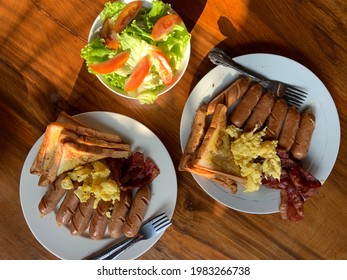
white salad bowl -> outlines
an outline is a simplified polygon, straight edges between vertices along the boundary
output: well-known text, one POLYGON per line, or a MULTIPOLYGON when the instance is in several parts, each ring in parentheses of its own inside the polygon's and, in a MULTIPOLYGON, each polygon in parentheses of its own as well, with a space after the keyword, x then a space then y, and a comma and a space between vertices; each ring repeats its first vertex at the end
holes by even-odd
MULTIPOLYGON (((168 85, 167 85, 158 93, 158 97, 169 91, 177 84, 184 74, 188 65, 190 57, 191 46, 190 42, 188 42, 183 59, 182 59, 180 67, 178 71, 174 75, 172 82, 168 85)), ((137 97, 132 96, 128 95, 128 93, 121 89, 110 85, 102 75, 96 75, 100 82, 107 88, 114 93, 122 97, 137 100, 137 97)), ((88 37, 88 44, 99 35, 102 26, 102 22, 99 14, 93 24, 90 30, 88 37)), ((152 0, 143 1, 143 7, 150 8, 152 4, 152 0)), ((124 0, 126 4, 135 0, 124 0)), ((177 14, 172 8, 171 12, 177 14)), ((184 23, 183 24, 185 27, 184 23)))

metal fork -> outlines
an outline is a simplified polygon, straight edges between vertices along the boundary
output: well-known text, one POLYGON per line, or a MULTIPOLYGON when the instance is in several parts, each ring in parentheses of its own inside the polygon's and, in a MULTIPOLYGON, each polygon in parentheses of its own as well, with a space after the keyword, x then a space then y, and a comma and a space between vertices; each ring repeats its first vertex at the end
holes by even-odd
POLYGON ((126 250, 128 249, 136 243, 142 240, 146 240, 152 238, 166 230, 171 224, 171 220, 167 217, 166 213, 162 213, 149 220, 142 225, 140 229, 138 234, 132 238, 128 238, 119 243, 115 244, 98 254, 94 256, 89 257, 86 259, 95 260, 113 260, 126 250))
POLYGON ((307 96, 306 92, 296 86, 290 85, 280 81, 270 80, 255 72, 241 65, 236 62, 226 53, 222 50, 218 48, 213 48, 210 52, 208 56, 212 63, 216 65, 220 65, 232 68, 239 72, 243 75, 249 77, 253 80, 262 84, 264 88, 267 88, 273 95, 278 97, 282 97, 286 100, 288 104, 297 108, 300 108, 304 102, 307 96))

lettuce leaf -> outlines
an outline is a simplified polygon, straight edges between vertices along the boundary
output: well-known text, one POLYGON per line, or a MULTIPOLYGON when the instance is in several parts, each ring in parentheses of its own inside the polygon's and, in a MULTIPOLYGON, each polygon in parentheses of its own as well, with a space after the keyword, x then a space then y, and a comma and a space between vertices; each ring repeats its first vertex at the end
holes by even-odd
POLYGON ((165 54, 169 61, 170 65, 172 68, 174 73, 179 69, 181 61, 184 56, 186 48, 190 40, 191 36, 189 32, 188 32, 186 28, 180 25, 175 25, 175 26, 172 32, 168 34, 168 36, 158 43, 158 48, 165 54))
POLYGON ((146 41, 141 39, 140 37, 135 34, 130 36, 127 32, 123 32, 123 33, 119 35, 119 40, 122 50, 127 50, 130 54, 130 56, 128 60, 124 66, 120 69, 115 72, 119 74, 120 75, 125 76, 130 75, 140 60, 148 53, 149 45, 146 41))
POLYGON ((167 4, 161 1, 153 1, 152 3, 152 7, 150 11, 147 16, 147 20, 152 23, 152 28, 153 26, 159 18, 167 14, 168 12, 171 8, 170 4, 167 4))
POLYGON ((98 37, 93 40, 84 47, 81 51, 81 56, 86 62, 87 67, 89 72, 94 74, 93 70, 90 69, 89 64, 102 62, 108 60, 116 55, 119 52, 110 49, 105 46, 103 39, 102 39, 98 37))
POLYGON ((117 1, 113 2, 107 2, 105 3, 103 11, 100 14, 100 18, 103 23, 107 17, 113 20, 116 20, 120 12, 124 9, 127 4, 120 1, 117 1))

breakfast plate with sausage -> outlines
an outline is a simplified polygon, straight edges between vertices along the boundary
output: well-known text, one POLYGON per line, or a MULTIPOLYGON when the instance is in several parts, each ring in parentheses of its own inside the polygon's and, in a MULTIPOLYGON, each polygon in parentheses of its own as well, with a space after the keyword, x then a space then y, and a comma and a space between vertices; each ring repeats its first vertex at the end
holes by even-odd
MULTIPOLYGON (((313 118, 314 128, 313 133, 310 137, 309 148, 301 162, 303 170, 322 185, 328 177, 336 160, 340 143, 340 125, 337 110, 333 100, 328 90, 315 74, 302 65, 288 58, 276 55, 259 53, 245 55, 234 58, 236 62, 270 79, 281 81, 297 86, 309 94, 304 103, 298 110, 304 120, 305 110, 311 115, 305 119, 313 118)), ((206 146, 204 150, 199 152, 195 162, 200 163, 204 160, 204 166, 196 164, 192 167, 179 169, 185 171, 190 171, 198 184, 205 191, 214 199, 232 209, 243 212, 257 214, 267 214, 279 212, 281 204, 281 194, 279 190, 261 185, 257 191, 249 191, 244 188, 243 178, 234 177, 226 178, 233 183, 237 182, 237 187, 231 190, 225 187, 227 180, 217 172, 217 176, 213 176, 206 162, 206 146), (220 184, 222 178, 224 185, 220 184)), ((183 155, 181 165, 187 153, 196 143, 192 139, 199 129, 205 121, 199 121, 198 113, 208 116, 208 108, 202 113, 205 104, 209 106, 216 97, 238 80, 242 76, 236 70, 222 66, 217 66, 205 75, 193 89, 185 105, 181 119, 180 138, 183 155)), ((213 134, 223 122, 222 118, 217 116, 212 118, 213 134)), ((235 110, 247 94, 226 109, 231 114, 235 110)), ((221 104, 213 115, 220 114, 225 110, 221 104)), ((291 123, 286 124, 288 132, 291 128, 291 123)), ((237 119, 233 122, 237 125, 237 119)), ((251 108, 250 112, 256 111, 251 108)), ((236 117, 242 115, 238 113, 236 117)), ((308 134, 305 130, 303 134, 308 134)), ((204 147, 204 142, 200 145, 204 147)), ((240 91, 240 85, 237 90, 240 91)), ((206 135, 210 132, 207 130, 206 135)), ((221 167, 225 168, 225 164, 221 167)))
MULTIPOLYGON (((133 119, 116 113, 106 112, 88 112, 74 116, 78 129, 72 132, 73 125, 68 125, 69 129, 61 130, 66 133, 62 147, 66 148, 61 152, 64 162, 56 170, 62 169, 59 176, 52 183, 48 184, 50 172, 39 177, 35 173, 36 162, 44 145, 49 126, 54 126, 56 132, 60 123, 54 122, 47 126, 45 134, 41 136, 33 146, 24 163, 20 180, 20 198, 22 210, 27 223, 31 231, 36 238, 46 249, 59 258, 72 260, 86 258, 124 239, 127 234, 120 234, 115 223, 111 228, 112 214, 116 208, 125 208, 115 203, 108 215, 110 230, 104 230, 101 236, 99 222, 97 216, 102 214, 102 206, 110 205, 111 201, 107 196, 113 190, 115 182, 121 187, 121 194, 132 192, 133 198, 132 205, 145 203, 146 208, 142 209, 141 220, 144 221, 158 214, 165 212, 169 218, 172 218, 176 203, 177 191, 177 182, 175 170, 170 156, 165 147, 158 137, 144 125, 133 119), (67 194, 64 200, 56 197, 54 186, 59 185, 68 195, 72 190, 67 186, 79 184, 78 195, 80 205, 97 204, 94 208, 93 215, 90 221, 89 231, 80 226, 83 222, 77 220, 85 214, 78 212, 83 207, 78 206, 69 224, 64 222, 65 217, 60 213, 68 196, 67 194), (138 163, 145 160, 151 170, 155 170, 155 175, 149 180, 144 177, 137 177, 133 180, 128 180, 126 185, 121 186, 116 179, 115 173, 111 163, 124 157, 128 157, 123 161, 130 166, 128 162, 138 163), (83 196, 87 193, 87 189, 82 189, 82 181, 73 177, 83 176, 82 170, 95 167, 92 176, 98 189, 103 190, 98 197, 95 191, 88 200, 82 203, 83 196), (71 164, 75 164, 77 160, 94 158, 103 158, 81 166, 77 166, 73 171, 65 172, 63 168, 71 170, 71 164), (145 196, 135 203, 137 190, 145 191, 145 196), (115 145, 110 148, 101 148, 107 144, 115 145), (107 173, 107 164, 113 172, 107 173), (83 146, 88 146, 86 150, 81 153, 83 146), (104 172, 110 175, 102 179, 104 172), (75 158, 70 158, 73 150, 75 158), (145 186, 140 186, 140 182, 145 182, 145 186), (56 205, 49 206, 55 200, 56 205), (79 158, 75 155, 84 154, 79 158), (92 140, 97 144, 91 145, 92 140), (103 136, 106 140, 101 140, 103 136), (117 141, 122 138, 122 142, 117 141), (89 145, 84 145, 87 141, 89 145), (94 202, 89 202, 92 198, 94 202)), ((138 243, 117 258, 121 259, 135 259, 147 251, 158 241, 162 234, 151 239, 138 243)), ((124 233, 132 234, 134 222, 130 222, 127 230, 123 220, 124 226, 124 233)), ((138 164, 133 170, 137 170, 142 164, 138 164)), ((128 218, 132 207, 130 202, 128 218)), ((122 196, 114 201, 122 201, 122 196)), ((84 181, 92 179, 87 176, 84 181)), ((138 227, 142 224, 138 223, 138 227)))

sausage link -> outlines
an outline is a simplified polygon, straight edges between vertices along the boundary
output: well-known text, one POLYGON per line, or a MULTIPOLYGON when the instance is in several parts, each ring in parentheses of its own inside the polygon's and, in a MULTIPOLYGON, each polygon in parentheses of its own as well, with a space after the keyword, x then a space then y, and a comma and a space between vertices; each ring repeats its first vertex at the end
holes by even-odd
POLYGON ((266 121, 266 135, 264 136, 264 140, 277 140, 280 134, 281 129, 283 125, 284 120, 286 116, 288 108, 287 102, 282 98, 278 98, 274 103, 273 107, 269 116, 266 121))
POLYGON ((281 131, 278 144, 288 152, 291 148, 294 142, 299 125, 300 121, 300 114, 295 107, 290 107, 287 112, 281 131))
POLYGON ((135 195, 134 198, 130 211, 125 223, 124 228, 124 233, 126 237, 132 237, 136 235, 138 233, 141 226, 143 222, 144 216, 149 204, 151 193, 148 185, 139 189, 138 190, 135 195))
POLYGON ((302 113, 299 127, 297 132, 296 137, 291 150, 292 155, 297 159, 301 160, 302 159, 307 155, 310 145, 311 140, 315 127, 315 117, 311 109, 308 109, 302 113))
POLYGON ((85 202, 80 202, 78 205, 76 212, 73 216, 71 220, 70 227, 70 233, 73 235, 79 235, 83 233, 89 225, 90 219, 93 213, 93 206, 95 198, 96 197, 92 196, 85 202))
POLYGON ((75 187, 74 189, 68 190, 66 195, 56 215, 56 220, 58 224, 59 225, 64 224, 68 224, 75 213, 78 205, 79 203, 79 198, 76 196, 75 191, 77 188, 79 183, 76 181, 77 182, 73 182, 75 187))
POLYGON ((244 131, 247 132, 252 131, 257 125, 257 131, 261 129, 264 123, 270 114, 274 103, 274 98, 272 94, 268 91, 267 92, 263 94, 259 101, 253 110, 250 116, 247 120, 243 128, 244 131))
POLYGON ((250 87, 231 114, 230 121, 231 119, 231 123, 240 128, 242 127, 248 118, 250 116, 253 109, 255 107, 262 95, 262 86, 259 84, 255 84, 250 86, 250 87))
POLYGON ((115 202, 111 217, 108 224, 108 230, 110 234, 111 237, 114 238, 118 237, 123 234, 124 223, 125 223, 129 210, 131 206, 132 198, 132 192, 130 191, 121 191, 120 198, 120 200, 115 202))
POLYGON ((52 212, 66 192, 66 190, 62 188, 61 183, 61 181, 65 178, 66 174, 67 173, 63 173, 53 182, 45 194, 42 198, 38 206, 39 211, 42 215, 46 215, 52 212))
POLYGON ((109 219, 106 214, 109 211, 112 204, 112 201, 108 201, 100 200, 97 207, 94 211, 90 221, 89 230, 89 234, 92 239, 97 240, 101 239, 104 236, 107 225, 109 219))
POLYGON ((247 77, 242 76, 235 81, 230 85, 223 91, 214 98, 212 100, 208 105, 207 109, 207 113, 208 115, 214 113, 215 109, 218 104, 224 104, 228 107, 232 105, 245 94, 250 84, 250 79, 246 78, 247 77))

